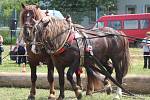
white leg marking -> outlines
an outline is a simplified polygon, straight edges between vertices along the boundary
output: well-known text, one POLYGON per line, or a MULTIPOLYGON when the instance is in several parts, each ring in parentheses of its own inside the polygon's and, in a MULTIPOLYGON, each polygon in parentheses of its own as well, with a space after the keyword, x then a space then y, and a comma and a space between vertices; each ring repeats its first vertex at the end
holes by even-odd
POLYGON ((122 89, 118 87, 117 86, 116 96, 113 98, 116 100, 116 99, 119 100, 120 100, 120 99, 122 96, 122 89))

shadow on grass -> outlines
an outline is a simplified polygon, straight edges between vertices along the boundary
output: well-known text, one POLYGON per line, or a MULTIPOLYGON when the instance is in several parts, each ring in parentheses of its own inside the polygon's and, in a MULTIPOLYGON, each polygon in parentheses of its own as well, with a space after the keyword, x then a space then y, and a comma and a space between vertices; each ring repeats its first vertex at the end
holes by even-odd
MULTIPOLYGON (((74 97, 68 96, 70 97, 65 97, 64 100, 77 100, 76 97, 74 97)), ((38 98, 34 98, 37 100, 48 100, 48 97, 40 97, 38 98)), ((24 100, 26 100, 25 98, 24 100)), ((56 98, 57 100, 57 97, 56 98)))

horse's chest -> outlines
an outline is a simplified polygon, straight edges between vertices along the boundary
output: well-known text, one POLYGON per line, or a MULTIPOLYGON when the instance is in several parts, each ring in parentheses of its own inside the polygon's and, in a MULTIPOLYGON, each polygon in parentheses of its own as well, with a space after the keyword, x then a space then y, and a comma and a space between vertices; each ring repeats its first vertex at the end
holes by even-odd
POLYGON ((74 62, 75 59, 79 59, 79 53, 73 51, 68 49, 69 50, 67 50, 64 52, 58 55, 54 56, 55 61, 60 64, 63 65, 68 66, 73 62, 74 62))

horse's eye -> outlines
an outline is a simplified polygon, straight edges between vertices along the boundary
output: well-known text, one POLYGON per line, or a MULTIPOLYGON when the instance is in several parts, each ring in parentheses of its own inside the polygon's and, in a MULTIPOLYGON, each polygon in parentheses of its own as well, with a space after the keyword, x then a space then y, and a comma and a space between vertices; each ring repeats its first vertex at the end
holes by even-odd
POLYGON ((27 17, 29 17, 33 15, 33 12, 32 11, 28 11, 26 14, 27 17))

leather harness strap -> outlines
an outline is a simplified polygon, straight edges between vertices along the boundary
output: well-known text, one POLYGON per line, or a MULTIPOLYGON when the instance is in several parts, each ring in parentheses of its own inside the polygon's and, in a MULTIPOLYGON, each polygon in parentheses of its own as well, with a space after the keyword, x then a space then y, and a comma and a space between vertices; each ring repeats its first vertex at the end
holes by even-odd
POLYGON ((80 66, 83 66, 84 62, 84 55, 85 49, 84 51, 85 47, 84 42, 83 38, 84 38, 83 34, 79 33, 81 32, 76 31, 75 34, 75 38, 77 42, 79 48, 80 56, 80 66))
POLYGON ((52 54, 55 56, 56 56, 62 53, 67 49, 67 45, 71 45, 73 42, 73 40, 76 40, 77 42, 78 48, 79 46, 80 58, 80 66, 83 66, 84 62, 84 59, 85 51, 88 52, 93 53, 91 43, 90 45, 90 40, 85 39, 88 37, 85 33, 84 33, 80 31, 74 30, 76 31, 70 31, 70 33, 66 41, 62 47, 54 53, 52 54))
POLYGON ((66 48, 65 49, 65 44, 72 44, 73 40, 74 40, 75 34, 74 33, 70 33, 70 34, 66 42, 63 47, 58 50, 58 51, 53 54, 56 55, 60 54, 64 52, 66 48))

